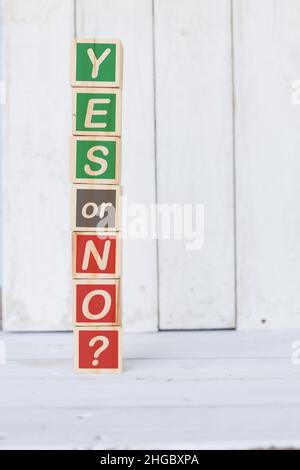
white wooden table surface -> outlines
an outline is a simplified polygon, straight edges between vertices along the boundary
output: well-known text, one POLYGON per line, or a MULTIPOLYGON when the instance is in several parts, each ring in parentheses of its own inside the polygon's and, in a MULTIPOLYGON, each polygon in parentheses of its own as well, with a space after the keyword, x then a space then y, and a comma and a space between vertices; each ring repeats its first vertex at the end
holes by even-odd
POLYGON ((102 449, 121 448, 246 448, 275 446, 282 447, 300 447, 300 367, 291 363, 292 342, 300 338, 300 331, 262 332, 211 331, 207 332, 172 332, 125 335, 125 371, 120 375, 92 376, 74 374, 72 366, 72 335, 68 333, 0 333, 0 340, 5 341, 7 362, 0 366, 0 448, 81 448, 102 449))

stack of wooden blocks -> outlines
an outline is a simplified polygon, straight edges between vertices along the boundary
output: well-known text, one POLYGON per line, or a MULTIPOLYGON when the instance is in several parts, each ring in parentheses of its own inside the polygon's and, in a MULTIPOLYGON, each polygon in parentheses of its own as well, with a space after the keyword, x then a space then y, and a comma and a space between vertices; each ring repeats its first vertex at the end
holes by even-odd
POLYGON ((71 82, 73 89, 73 129, 70 147, 70 167, 72 187, 72 261, 73 283, 73 315, 75 338, 75 366, 78 371, 95 373, 104 372, 119 372, 121 368, 120 268, 121 260, 119 231, 120 227, 120 163, 121 141, 121 99, 123 54, 122 45, 119 40, 75 39, 72 46, 71 69, 71 82))

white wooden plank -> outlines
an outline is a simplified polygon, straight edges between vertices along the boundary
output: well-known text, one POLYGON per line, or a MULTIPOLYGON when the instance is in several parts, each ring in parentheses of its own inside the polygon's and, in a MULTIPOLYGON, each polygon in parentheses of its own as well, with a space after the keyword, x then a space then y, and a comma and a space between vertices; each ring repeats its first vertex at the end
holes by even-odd
MULTIPOLYGON (((123 193, 127 198, 128 205, 137 203, 148 205, 155 202, 154 137, 153 63, 152 46, 152 5, 151 0, 126 0, 112 0, 108 2, 103 0, 77 0, 77 33, 78 37, 120 38, 124 47, 123 117, 122 138, 122 170, 121 183, 124 189, 123 193)), ((124 239, 123 244, 123 275, 122 279, 123 307, 123 321, 127 330, 134 331, 155 331, 157 327, 157 290, 156 267, 156 240, 132 240, 124 239)), ((124 216, 126 208, 124 201, 123 208, 124 216)))
POLYGON ((69 58, 70 40, 73 34, 73 0, 46 0, 42 2, 7 0, 3 2, 3 44, 4 57, 2 64, 7 91, 6 104, 3 108, 4 131, 3 160, 3 226, 4 230, 3 271, 3 320, 5 330, 58 330, 70 328, 71 323, 70 292, 70 258, 68 157, 71 111, 71 95, 69 83, 69 58))
MULTIPOLYGON (((131 334, 124 335, 124 344, 125 372, 122 376, 123 381, 141 380, 146 379, 163 380, 236 380, 268 378, 272 380, 277 380, 285 377, 298 379, 299 373, 298 368, 291 362, 291 356, 294 350, 292 344, 300 336, 299 332, 272 333, 262 332, 247 334, 238 332, 217 332, 177 333, 166 333, 137 335, 131 334), (182 345, 178 350, 179 341, 182 345)), ((73 345, 72 334, 55 334, 0 335, 0 340, 6 344, 7 360, 7 365, 0 368, 0 381, 9 378, 27 377, 44 378, 51 376, 53 380, 89 380, 74 374, 72 365, 73 345)))
POLYGON ((132 409, 118 408, 115 413, 112 408, 97 410, 86 409, 83 405, 76 410, 66 409, 55 410, 33 409, 17 409, 1 410, 0 437, 0 449, 28 448, 35 449, 158 449, 229 449, 268 448, 272 447, 285 448, 300 448, 300 408, 272 407, 263 408, 259 407, 225 408, 157 408, 132 409))
POLYGON ((1 334, 0 339, 7 344, 8 363, 0 368, 1 393, 0 448, 90 448, 94 449, 129 448, 169 448, 173 449, 198 448, 226 448, 283 447, 300 446, 300 412, 298 367, 292 366, 288 356, 281 360, 269 357, 278 349, 279 354, 285 354, 287 346, 299 332, 222 332, 165 333, 136 335, 125 335, 126 341, 133 358, 129 361, 130 367, 120 375, 96 377, 79 375, 70 371, 72 352, 69 346, 67 359, 54 358, 54 352, 66 351, 66 344, 71 345, 71 333, 41 334, 1 334), (215 345, 207 350, 214 360, 196 360, 181 357, 181 352, 191 347, 197 355, 197 343, 202 354, 209 342, 215 345), (179 339, 183 340, 181 349, 175 356, 173 348, 170 358, 156 361, 156 349, 163 350, 178 343, 179 339), (149 355, 149 359, 137 359, 142 344, 149 355), (234 357, 223 358, 230 343, 234 357), (31 351, 31 360, 26 360, 26 352, 30 344, 35 346, 31 351), (255 356, 257 350, 248 344, 256 344, 262 357, 255 356), (244 358, 243 343, 250 357, 244 358))
MULTIPOLYGON (((152 385, 161 381, 169 381, 178 382, 187 381, 193 386, 193 382, 214 381, 217 387, 224 381, 242 381, 268 379, 276 386, 277 381, 284 379, 291 379, 299 381, 299 367, 293 365, 290 358, 264 358, 260 361, 256 358, 207 358, 203 359, 185 358, 156 359, 150 358, 125 358, 124 362, 122 382, 123 384, 141 380, 151 380, 152 385)), ((2 381, 26 379, 44 380, 50 377, 57 387, 59 382, 73 382, 78 380, 74 372, 72 359, 48 358, 9 360, 6 366, 2 366, 2 373, 0 370, 0 385, 2 381)), ((91 375, 88 379, 78 379, 94 381, 91 375)))
POLYGON ((230 2, 226 0, 185 0, 155 0, 156 97, 157 135, 158 199, 160 203, 202 203, 205 208, 205 241, 202 251, 186 251, 183 242, 166 240, 159 243, 160 325, 161 329, 232 328, 235 324, 234 301, 233 173, 232 134, 232 110, 230 16, 230 2))
MULTIPOLYGON (((244 359, 248 358, 267 359, 290 359, 295 348, 292 348, 293 343, 300 340, 300 330, 292 331, 277 332, 258 331, 249 333, 242 331, 226 331, 194 332, 161 332, 157 334, 124 334, 124 359, 146 359, 151 360, 172 359, 176 360, 180 358, 189 359, 217 359, 221 357, 225 359, 244 359)), ((41 359, 68 360, 73 357, 73 335, 69 333, 45 333, 41 334, 29 333, 25 335, 14 333, 8 335, 0 334, 0 340, 5 342, 8 360, 33 360, 37 357, 41 359)))
POLYGON ((1 382, 1 398, 0 409, 11 408, 40 408, 45 409, 54 408, 61 409, 82 407, 84 402, 87 408, 94 409, 102 409, 108 407, 122 408, 169 407, 204 407, 281 406, 300 407, 300 381, 293 378, 287 378, 272 380, 268 378, 257 380, 250 379, 240 380, 207 381, 172 380, 162 379, 158 381, 152 378, 145 380, 124 381, 125 372, 113 379, 107 375, 98 379, 82 380, 72 381, 46 379, 34 380, 30 377, 1 382))
POLYGON ((291 86, 293 81, 299 78, 300 6, 298 0, 290 0, 283 2, 234 0, 234 32, 236 100, 236 158, 237 180, 237 234, 238 328, 247 329, 298 328, 300 324, 300 251, 299 238, 300 224, 299 205, 300 195, 299 176, 300 172, 299 157, 300 142, 299 123, 299 108, 291 103, 291 86))

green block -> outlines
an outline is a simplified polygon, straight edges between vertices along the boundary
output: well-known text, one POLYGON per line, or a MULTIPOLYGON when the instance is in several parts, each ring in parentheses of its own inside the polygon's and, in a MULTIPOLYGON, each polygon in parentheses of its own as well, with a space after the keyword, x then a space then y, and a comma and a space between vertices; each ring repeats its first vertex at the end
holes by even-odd
POLYGON ((116 177, 116 141, 86 140, 76 140, 76 164, 75 175, 76 179, 105 180, 114 180, 116 177), (106 164, 105 172, 103 170, 106 164))
POLYGON ((122 49, 121 42, 117 40, 75 39, 73 43, 72 86, 113 87, 121 87, 122 77, 122 49))
POLYGON ((75 105, 73 131, 74 134, 87 134, 91 135, 95 134, 106 135, 104 134, 120 135, 121 128, 120 115, 121 117, 120 90, 114 91, 107 89, 99 90, 99 89, 92 91, 88 89, 81 90, 77 89, 75 92, 75 105))
POLYGON ((114 82, 116 78, 116 44, 97 44, 95 43, 91 44, 77 43, 76 54, 76 81, 92 81, 100 83, 103 82, 114 82), (92 78, 93 64, 88 53, 89 50, 92 50, 95 57, 98 58, 102 56, 108 50, 110 51, 98 68, 96 77, 92 78))

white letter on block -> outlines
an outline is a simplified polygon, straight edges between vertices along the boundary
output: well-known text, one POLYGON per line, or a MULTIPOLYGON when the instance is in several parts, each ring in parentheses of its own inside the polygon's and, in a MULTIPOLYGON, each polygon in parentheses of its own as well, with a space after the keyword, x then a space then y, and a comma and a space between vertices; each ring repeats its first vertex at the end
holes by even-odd
POLYGON ((95 203, 91 202, 87 202, 82 208, 82 216, 87 219, 91 219, 95 217, 97 215, 98 211, 98 205, 95 203), (92 211, 89 215, 88 210, 90 207, 92 210, 92 211))
POLYGON ((85 173, 91 176, 98 176, 102 174, 107 170, 108 164, 106 160, 100 157, 98 157, 93 153, 98 150, 102 152, 106 157, 109 153, 108 149, 106 147, 99 145, 100 146, 95 146, 90 148, 87 153, 87 157, 89 161, 100 164, 101 166, 99 170, 92 170, 90 166, 91 165, 86 164, 84 167, 85 173))
POLYGON ((99 320, 107 315, 111 306, 111 299, 110 295, 107 291, 103 290, 95 290, 90 292, 89 292, 85 298, 84 299, 82 306, 82 310, 85 317, 91 320, 99 320), (101 312, 100 312, 96 314, 92 314, 89 309, 89 304, 92 298, 96 296, 98 296, 96 295, 103 296, 104 300, 104 306, 101 312))
POLYGON ((101 55, 98 59, 96 58, 94 50, 91 48, 90 47, 87 51, 89 57, 92 63, 93 68, 92 69, 92 78, 97 78, 99 69, 99 67, 101 64, 111 52, 111 49, 107 48, 101 55))
POLYGON ((104 245, 103 256, 101 257, 95 245, 92 240, 88 240, 85 247, 85 251, 83 259, 82 270, 87 270, 88 268, 90 256, 92 254, 98 266, 99 270, 103 270, 106 269, 108 261, 109 252, 111 243, 110 240, 106 240, 104 245))
POLYGON ((105 128, 107 127, 107 123, 103 122, 103 123, 94 122, 93 124, 92 120, 92 117, 98 115, 107 115, 107 110, 95 110, 94 107, 95 104, 109 104, 111 99, 107 99, 93 98, 88 101, 87 112, 86 111, 85 126, 87 128, 105 128))

